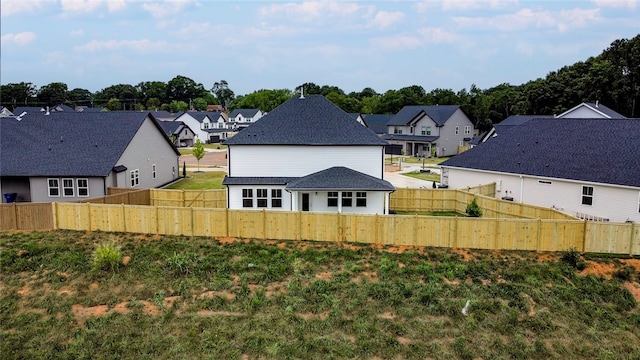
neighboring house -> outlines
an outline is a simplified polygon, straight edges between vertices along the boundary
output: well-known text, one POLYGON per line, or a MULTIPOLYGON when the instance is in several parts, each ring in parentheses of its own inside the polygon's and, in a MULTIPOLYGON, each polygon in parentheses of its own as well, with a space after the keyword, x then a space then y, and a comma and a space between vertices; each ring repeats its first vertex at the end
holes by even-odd
POLYGON ((87 106, 76 106, 75 109, 76 112, 83 112, 85 113, 96 112, 109 111, 103 108, 95 108, 87 106))
POLYGON ((13 117, 14 115, 8 108, 4 107, 3 106, 0 110, 0 117, 13 117))
MULTIPOLYGON (((554 118, 550 115, 511 115, 499 123, 495 124, 493 127, 494 132, 496 135, 503 134, 507 131, 515 127, 523 124, 532 119, 547 118, 554 118)), ((485 141, 489 139, 485 138, 485 141)))
POLYGON ((170 140, 173 140, 173 144, 177 147, 192 147, 195 142, 195 134, 184 122, 180 121, 159 121, 159 123, 170 140))
POLYGON ((196 138, 200 139, 201 143, 209 143, 209 132, 206 130, 211 129, 212 119, 217 119, 216 113, 212 112, 184 112, 173 119, 173 121, 180 121, 185 123, 194 133, 196 138))
POLYGON ((595 103, 582 103, 578 105, 573 108, 568 110, 561 114, 556 116, 558 118, 593 118, 616 119, 626 118, 626 117, 603 105, 597 102, 595 103))
POLYGON ((58 112, 47 115, 39 113, 26 115, 20 120, 8 118, 0 120, 0 194, 15 193, 19 202, 43 202, 80 200, 106 195, 107 187, 144 188, 158 187, 178 179, 179 172, 179 153, 169 140, 155 118, 148 113, 132 112, 76 113, 58 112))
POLYGON ((473 124, 462 110, 459 105, 436 105, 434 106, 404 106, 387 124, 387 134, 382 137, 391 144, 401 145, 404 151, 404 155, 429 157, 433 154, 437 156, 450 156, 458 154, 458 146, 468 146, 474 135, 474 128, 473 124))
POLYGON ((630 221, 640 222, 640 119, 593 119, 541 118, 531 120, 508 131, 508 136, 498 136, 485 143, 442 163, 442 185, 457 189, 496 182, 496 198, 557 209, 581 218, 619 222, 630 221))
POLYGON ((292 98, 225 142, 228 147, 228 174, 223 183, 227 188, 227 200, 229 209, 257 209, 338 212, 388 214, 389 195, 395 188, 384 178, 384 147, 387 143, 373 132, 357 122, 348 114, 322 96, 312 95, 306 97, 292 98))
POLYGON ((359 123, 364 126, 366 126, 363 115, 359 113, 347 113, 359 123))
POLYGON ((372 131, 380 136, 387 134, 387 123, 395 116, 390 114, 368 114, 363 116, 363 120, 365 125, 372 131))
POLYGON ((228 121, 228 128, 230 129, 239 131, 247 127, 256 121, 260 119, 263 115, 262 111, 258 109, 235 109, 230 113, 228 121))
POLYGON ((469 143, 470 148, 472 148, 479 145, 480 144, 485 142, 492 137, 496 136, 496 129, 497 128, 493 127, 491 129, 478 135, 474 136, 470 142, 469 143))

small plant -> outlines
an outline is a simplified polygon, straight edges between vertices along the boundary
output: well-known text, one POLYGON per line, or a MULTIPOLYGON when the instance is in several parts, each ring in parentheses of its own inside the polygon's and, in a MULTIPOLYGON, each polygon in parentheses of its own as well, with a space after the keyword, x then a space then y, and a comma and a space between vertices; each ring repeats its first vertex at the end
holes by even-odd
POLYGON ((105 270, 109 270, 115 272, 119 267, 122 263, 123 256, 121 251, 120 246, 114 243, 109 243, 107 244, 102 244, 97 247, 93 253, 92 266, 92 271, 105 270))
POLYGON ((582 270, 586 267, 586 263, 582 260, 580 254, 576 248, 571 248, 571 249, 563 253, 561 259, 564 263, 573 268, 578 270, 582 270))
POLYGON ((478 205, 476 199, 474 198, 471 203, 467 206, 465 211, 468 216, 473 217, 481 217, 482 215, 482 211, 478 205))
POLYGON ((199 164, 200 160, 204 157, 205 153, 204 147, 202 143, 201 144, 200 139, 196 139, 196 142, 193 148, 192 152, 193 156, 197 159, 198 167, 198 172, 200 172, 200 168, 199 164))
POLYGON ((614 272, 613 276, 618 279, 622 280, 623 281, 633 281, 635 270, 632 266, 627 265, 620 269, 614 272))

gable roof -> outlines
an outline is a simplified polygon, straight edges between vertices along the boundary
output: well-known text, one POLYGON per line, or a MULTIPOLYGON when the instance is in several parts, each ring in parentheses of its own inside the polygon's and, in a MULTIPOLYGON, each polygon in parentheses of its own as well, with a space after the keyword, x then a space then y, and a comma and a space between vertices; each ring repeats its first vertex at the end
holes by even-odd
POLYGON ((382 134, 387 133, 387 123, 395 116, 390 114, 372 114, 368 115, 364 115, 363 118, 366 126, 377 134, 382 134))
POLYGON ((231 138, 225 141, 225 145, 372 145, 383 146, 388 144, 373 132, 356 121, 348 114, 321 95, 311 95, 304 98, 295 97, 285 102, 231 138))
POLYGON ((287 185, 286 190, 352 190, 375 191, 394 191, 395 189, 388 181, 365 174, 346 167, 333 167, 316 172, 293 181, 287 185))
POLYGON ((230 113, 230 118, 234 118, 238 115, 240 114, 245 118, 249 117, 253 117, 258 113, 259 109, 235 109, 230 113))
POLYGON ((413 105, 409 106, 405 106, 388 122, 387 126, 405 126, 421 115, 421 111, 425 113, 435 122, 437 126, 443 126, 448 119, 452 116, 454 112, 461 107, 458 105, 438 105, 430 106, 413 105))
POLYGON ((572 108, 557 116, 559 118, 565 117, 568 114, 582 107, 585 107, 598 114, 604 118, 626 118, 626 117, 603 105, 599 103, 582 103, 572 108))
MULTIPOLYGON (((49 115, 39 114, 25 115, 21 121, 13 119, 3 119, 0 123, 0 176, 106 176, 110 173, 136 133, 147 118, 151 119, 159 131, 166 137, 156 120, 147 113, 134 112, 72 113, 60 112, 49 115)), ((175 154, 180 153, 174 148, 175 154)))
POLYGON ((640 119, 580 119, 544 118, 531 120, 509 131, 509 136, 500 136, 473 148, 442 163, 441 166, 473 169, 563 179, 637 187, 640 186, 640 119))
POLYGON ((499 123, 495 124, 494 127, 496 129, 496 133, 500 134, 516 126, 521 125, 532 119, 541 118, 554 118, 550 115, 511 115, 499 123))

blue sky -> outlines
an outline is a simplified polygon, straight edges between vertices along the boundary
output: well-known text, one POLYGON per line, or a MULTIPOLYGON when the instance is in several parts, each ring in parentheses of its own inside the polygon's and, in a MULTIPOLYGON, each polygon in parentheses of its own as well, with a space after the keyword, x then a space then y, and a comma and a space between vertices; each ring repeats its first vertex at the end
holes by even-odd
POLYGON ((616 39, 631 38, 640 33, 640 0, 542 1, 504 0, 380 1, 310 1, 105 0, 1 0, 1 56, 0 83, 30 82, 39 87, 54 82, 65 82, 70 89, 81 88, 94 92, 115 84, 135 85, 143 81, 168 81, 178 75, 186 76, 210 89, 215 81, 225 80, 238 96, 262 89, 292 89, 305 82, 337 86, 348 92, 371 87, 379 93, 412 85, 421 85, 428 91, 437 88, 460 90, 474 84, 483 89, 503 83, 518 85, 544 76, 549 72, 599 54, 616 39))

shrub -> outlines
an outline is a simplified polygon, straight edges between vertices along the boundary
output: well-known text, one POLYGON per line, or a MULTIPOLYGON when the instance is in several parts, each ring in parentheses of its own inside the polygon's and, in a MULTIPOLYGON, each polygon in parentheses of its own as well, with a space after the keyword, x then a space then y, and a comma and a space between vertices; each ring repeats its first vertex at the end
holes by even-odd
POLYGON ((95 250, 93 254, 92 265, 92 270, 96 271, 101 270, 110 270, 115 272, 122 263, 123 256, 121 251, 120 246, 114 243, 100 244, 95 250))
POLYGON ((566 264, 571 267, 580 271, 586 267, 586 263, 581 259, 581 256, 577 249, 573 248, 563 253, 561 260, 566 264))
POLYGON ((473 217, 481 217, 482 215, 482 211, 478 205, 475 198, 474 198, 470 204, 467 207, 465 211, 468 216, 473 217))

